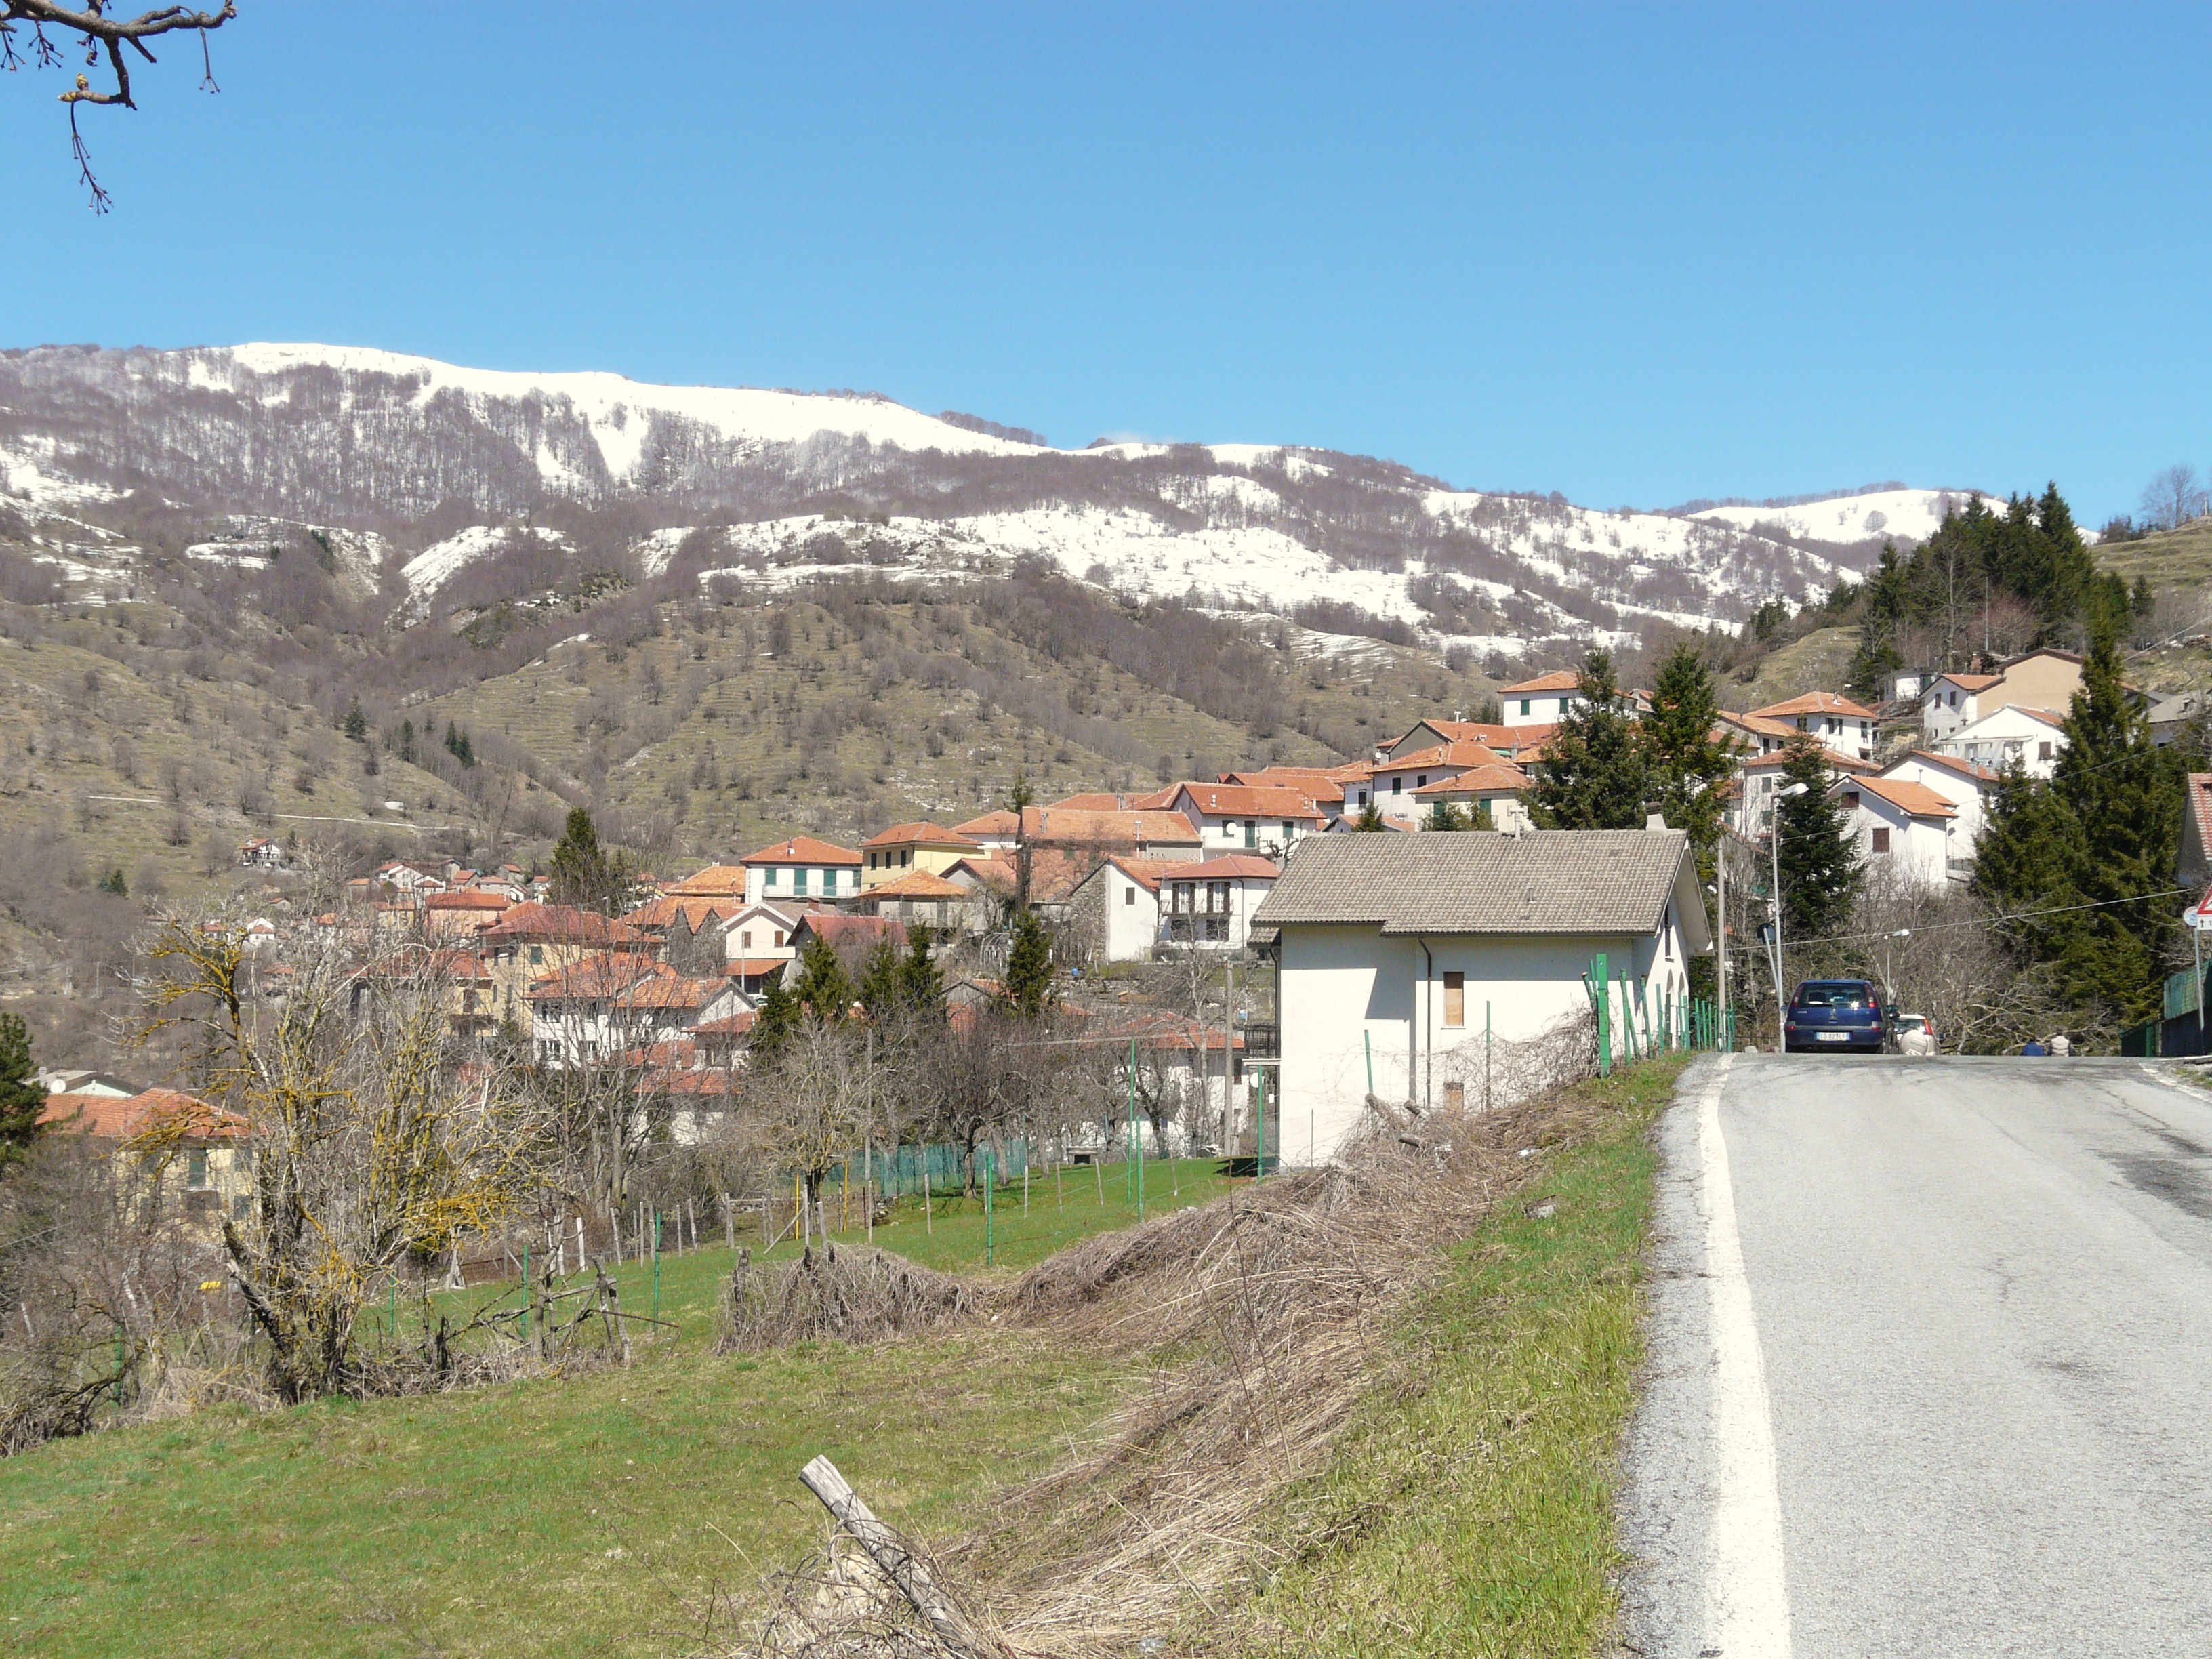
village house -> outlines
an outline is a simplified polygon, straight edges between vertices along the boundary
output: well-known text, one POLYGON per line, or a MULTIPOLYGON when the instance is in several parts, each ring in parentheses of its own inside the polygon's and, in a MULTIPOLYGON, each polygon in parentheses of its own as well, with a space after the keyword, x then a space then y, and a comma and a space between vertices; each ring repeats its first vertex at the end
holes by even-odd
POLYGON ((1880 718, 1877 712, 1834 692, 1815 691, 1750 712, 1753 719, 1792 727, 1796 732, 1814 737, 1825 747, 1848 760, 1871 761, 1875 754, 1880 718))
POLYGON ((769 977, 781 974, 793 955, 791 939, 805 908, 764 902, 744 906, 722 925, 721 935, 724 961, 722 971, 750 996, 763 992, 769 977))
POLYGON ((1954 878, 1959 875, 1960 861, 1972 858, 1988 819, 1990 801, 2002 781, 2000 773, 1959 757, 1916 749, 1885 764, 1878 774, 1881 778, 1921 785, 1948 801, 1956 810, 1949 854, 1954 878))
POLYGON ((1082 857, 1085 872, 1100 859, 1117 854, 1197 856, 1204 848, 1201 833, 1186 814, 1162 809, 1100 809, 1030 806, 1024 810, 1018 821, 1012 811, 1001 808, 953 827, 957 832, 975 840, 984 851, 1011 854, 1024 844, 1032 848, 1055 848, 1082 857))
POLYGON ((1364 763, 1331 768, 1310 768, 1277 765, 1258 769, 1225 772, 1219 776, 1220 783, 1243 787, 1287 789, 1306 797, 1323 817, 1325 828, 1344 812, 1346 787, 1364 781, 1368 771, 1364 763))
MULTIPOLYGON (((1993 673, 1942 674, 1934 677, 1919 697, 1925 747, 1940 749, 1954 734, 2001 708, 2021 707, 2048 711, 2066 711, 2082 683, 2083 659, 2075 653, 2045 647, 2002 662, 1993 673)), ((2148 701, 2141 691, 2128 686, 2130 698, 2139 704, 2148 701)))
POLYGON ((1281 870, 1270 860, 1251 854, 1230 854, 1194 863, 1167 866, 1158 874, 1160 944, 1166 946, 1233 951, 1243 951, 1250 943, 1251 916, 1273 887, 1281 870))
POLYGON ((1292 789, 1186 782, 1176 785, 1169 810, 1185 817, 1200 834, 1201 851, 1255 851, 1274 858, 1285 856, 1299 838, 1322 831, 1328 821, 1309 796, 1292 789))
MULTIPOLYGON (((1134 1053, 1133 1085, 1139 1124, 1147 1127, 1157 1118, 1158 1129, 1146 1145, 1146 1157, 1206 1155, 1234 1144, 1249 1121, 1249 1079, 1245 1066, 1246 1036, 1166 1010, 1116 1016, 1087 1035, 1098 1049, 1115 1056, 1134 1053)), ((1126 1129, 1126 1121, 1108 1124, 1095 1122, 1083 1124, 1070 1146, 1077 1162, 1089 1162, 1107 1155, 1115 1138, 1126 1129)))
POLYGON ((1415 788, 1411 798, 1419 811, 1412 822, 1417 829, 1441 805, 1460 810, 1474 826, 1512 831, 1535 825, 1526 800, 1534 780, 1519 767, 1502 763, 1493 765, 1474 767, 1415 788))
POLYGON ((155 1174, 159 1202, 179 1206, 185 1218, 212 1231, 225 1216, 242 1217, 250 1212, 253 1187, 250 1124, 236 1114, 176 1091, 156 1086, 126 1096, 68 1091, 49 1094, 38 1120, 50 1133, 82 1134, 110 1148, 118 1164, 135 1165, 155 1174))
MULTIPOLYGON (((810 941, 818 938, 831 948, 849 978, 857 985, 864 975, 869 957, 886 940, 898 951, 904 952, 910 944, 905 927, 893 918, 811 910, 802 916, 791 939, 795 956, 804 953, 810 941)), ((787 984, 795 979, 799 970, 795 959, 784 974, 787 984)))
POLYGON ((2212 774, 2191 774, 2186 776, 2179 842, 2177 855, 2177 871, 2179 884, 2201 896, 2212 884, 2212 774))
POLYGON ((472 887, 428 895, 424 902, 423 912, 426 936, 434 942, 453 942, 475 939, 514 908, 515 901, 505 892, 472 887))
POLYGON ((1437 1108, 1479 1103, 1489 1045, 1534 1040, 1591 1010, 1587 979, 1596 956, 1656 1023, 1688 994, 1690 958, 1711 948, 1695 859, 1684 834, 1662 827, 1647 830, 1474 835, 1349 835, 1316 840, 1291 860, 1253 921, 1276 932, 1281 1053, 1271 1142, 1330 1158, 1367 1120, 1366 1094, 1437 1108))
POLYGON ((2018 768, 2031 776, 2048 780, 2055 772, 2057 762, 2067 745, 2063 716, 2052 710, 2023 705, 2000 705, 1951 730, 1950 734, 1931 747, 1996 772, 2018 768))
POLYGON ((499 1023, 511 1023, 526 1036, 532 1035, 532 1006, 531 994, 538 979, 597 954, 609 951, 647 960, 658 952, 659 940, 628 923, 573 907, 550 905, 534 901, 514 907, 477 936, 491 976, 493 1006, 489 1011, 499 1023))
POLYGON ((1755 757, 1780 751, 1799 734, 1796 726, 1756 714, 1738 714, 1717 710, 1714 738, 1740 755, 1755 757))
POLYGON ((1150 960, 1160 936, 1160 879, 1164 872, 1182 866, 1185 860, 1148 860, 1114 855, 1097 866, 1077 888, 1071 899, 1071 921, 1085 958, 1091 963, 1150 960))
POLYGON ((539 1063, 556 1069, 592 1065, 658 1042, 680 1038, 691 1025, 727 1018, 745 1009, 745 998, 729 980, 702 980, 678 973, 666 964, 632 952, 615 951, 586 957, 540 978, 530 988, 532 1046, 539 1063))
POLYGON ((1944 796, 1921 783, 1869 774, 1838 780, 1829 792, 1846 809, 1849 832, 1863 865, 1869 870, 1891 870, 1909 883, 1937 889, 1952 878, 1953 859, 1966 862, 1971 849, 1957 844, 1958 809, 1944 796))
POLYGON ((237 862, 242 867, 283 868, 287 861, 285 850, 280 842, 266 837, 256 837, 245 842, 239 848, 237 862))
MULTIPOLYGON (((1748 840, 1765 836, 1778 789, 1786 785, 1785 769, 1790 757, 1785 750, 1740 760, 1736 773, 1727 783, 1724 816, 1727 825, 1748 840)), ((1831 777, 1867 775, 1877 770, 1873 763, 1848 758, 1832 750, 1823 749, 1821 757, 1826 771, 1831 777)))
POLYGON ((940 875, 916 868, 905 875, 866 888, 854 897, 839 902, 841 908, 851 914, 895 919, 908 928, 924 925, 940 939, 966 927, 969 910, 977 899, 969 888, 940 875))
POLYGON ((788 837, 746 856, 741 862, 747 876, 744 896, 749 903, 768 900, 803 905, 812 899, 832 899, 857 891, 863 863, 860 853, 802 835, 788 837))
POLYGON ((973 838, 929 823, 921 822, 895 825, 865 841, 860 850, 866 860, 861 874, 862 890, 896 880, 916 871, 940 878, 958 860, 981 851, 981 844, 973 838))
POLYGON ((1571 671, 1557 671, 1505 686, 1499 692, 1502 723, 1510 727, 1559 723, 1570 709, 1587 701, 1580 693, 1580 674, 1571 671))

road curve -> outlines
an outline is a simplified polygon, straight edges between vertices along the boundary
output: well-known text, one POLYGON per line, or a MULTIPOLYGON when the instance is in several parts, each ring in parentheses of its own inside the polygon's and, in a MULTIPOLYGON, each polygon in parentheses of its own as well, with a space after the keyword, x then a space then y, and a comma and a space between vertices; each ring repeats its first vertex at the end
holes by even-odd
POLYGON ((2212 1654, 2212 1097, 2142 1061, 1739 1056, 1694 1066, 1660 1129, 1666 1162, 1656 1218, 1646 1386, 1626 1455, 1620 1517, 1628 1553, 1623 1650, 1660 1659, 1765 1659, 2212 1654))

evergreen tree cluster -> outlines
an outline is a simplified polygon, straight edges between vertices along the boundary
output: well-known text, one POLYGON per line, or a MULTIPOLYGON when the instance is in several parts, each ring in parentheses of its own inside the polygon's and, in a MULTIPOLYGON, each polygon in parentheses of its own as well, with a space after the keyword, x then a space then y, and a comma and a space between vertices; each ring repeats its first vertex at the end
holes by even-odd
POLYGON ((2115 632, 2107 622, 2097 629, 2064 725, 2068 743, 2048 784, 2012 769, 1998 787, 1978 850, 1975 889, 2004 917, 2003 933, 2021 967, 2046 976, 2051 990, 2085 1028, 2132 1025, 2158 1016, 2166 963, 2179 933, 2173 878, 2188 759, 2176 749, 2159 747, 2122 683, 2115 632))
POLYGON ((1620 690, 1610 653, 1595 648, 1585 656, 1578 684, 1583 701, 1568 710, 1550 744, 1547 763, 1531 794, 1532 814, 1542 828, 1572 830, 1641 829, 1649 806, 1656 805, 1670 827, 1685 830, 1707 866, 1719 833, 1728 781, 1736 769, 1730 748, 1714 736, 1717 709, 1710 669, 1694 643, 1680 642, 1662 665, 1652 691, 1650 712, 1642 720, 1620 690))
POLYGON ((41 1131, 40 1115, 48 1098, 46 1091, 37 1080, 27 1027, 21 1015, 0 1012, 0 1170, 23 1158, 41 1131))
POLYGON ((2150 607, 2151 593, 2144 582, 2132 591, 2117 573, 2100 572, 2055 483, 2039 497, 2017 496, 1999 512, 1978 498, 1948 515, 1937 530, 1907 556, 1889 545, 1863 585, 1861 636, 1848 683, 1853 695, 1869 703, 1879 700, 1882 677, 1904 667, 1960 672, 1976 658, 2002 651, 1991 631, 1992 617, 2024 607, 2033 624, 2028 646, 2078 647, 2102 627, 2120 634, 2150 607))

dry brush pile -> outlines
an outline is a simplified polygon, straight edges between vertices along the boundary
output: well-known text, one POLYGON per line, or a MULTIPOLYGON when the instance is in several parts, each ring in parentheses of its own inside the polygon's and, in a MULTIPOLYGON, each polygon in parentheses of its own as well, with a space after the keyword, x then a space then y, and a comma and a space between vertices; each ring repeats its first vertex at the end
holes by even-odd
POLYGON ((822 1336, 862 1341, 988 1324, 1112 1352, 1152 1369, 1152 1380, 1057 1468, 996 1504, 997 1522, 944 1547, 934 1576, 965 1637, 950 1640, 843 1534, 819 1574, 777 1581, 781 1610, 748 1651, 787 1654, 982 1653, 1073 1656, 1126 1651, 1194 1609, 1218 1611, 1267 1568, 1259 1528, 1289 1484, 1320 1468, 1363 1392, 1379 1384, 1418 1388, 1389 1340, 1401 1310, 1443 1268, 1445 1247, 1464 1237, 1531 1167, 1520 1152, 1578 1139, 1595 1111, 1555 1091, 1520 1106, 1486 1115, 1423 1113, 1370 1100, 1371 1126, 1337 1165, 1282 1176, 1218 1200, 1080 1243, 1012 1279, 971 1281, 921 1269, 876 1251, 843 1250, 734 1274, 723 1340, 726 1347, 761 1347, 822 1336))

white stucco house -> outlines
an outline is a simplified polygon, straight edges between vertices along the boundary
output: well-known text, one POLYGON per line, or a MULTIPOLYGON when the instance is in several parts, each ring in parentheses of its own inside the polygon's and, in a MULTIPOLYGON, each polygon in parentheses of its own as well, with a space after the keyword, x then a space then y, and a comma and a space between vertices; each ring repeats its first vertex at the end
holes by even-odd
POLYGON ((1095 960, 1110 962, 1150 960, 1160 934, 1160 879, 1164 872, 1181 866, 1184 860, 1163 861, 1115 855, 1104 860, 1079 883, 1071 896, 1071 913, 1095 960))
POLYGON ((1301 847, 1254 921, 1276 931, 1281 1045, 1274 1143, 1328 1158, 1367 1120, 1369 1085, 1380 1098, 1441 1107, 1479 1104, 1486 1030, 1502 1044, 1539 1037, 1590 1008, 1585 978, 1596 955, 1607 957, 1608 981, 1625 975, 1652 1007, 1676 1006, 1686 993, 1690 958, 1711 949, 1705 902, 1686 836, 1662 828, 1638 831, 1331 836, 1301 847))
POLYGON ((2051 710, 2016 705, 1998 707, 1954 729, 1935 746, 1936 750, 1999 772, 2016 765, 2030 775, 2047 780, 2054 774, 2057 758, 2068 744, 2062 715, 2051 710))
POLYGON ((1236 951, 1248 947, 1253 914, 1272 890, 1281 871, 1272 860, 1254 854, 1235 854, 1168 867, 1158 875, 1160 945, 1236 951))
POLYGON ((2002 780, 1999 773, 1966 759, 1939 752, 1915 750, 1883 766, 1879 775, 1885 779, 1922 785, 1949 801, 1956 810, 1950 857, 1954 861, 1972 857, 1986 823, 1990 801, 2002 780))
POLYGON ((859 890, 865 862, 860 852, 803 836, 786 839, 753 853, 740 861, 745 872, 745 900, 749 904, 768 900, 804 907, 809 901, 849 896, 859 890))
POLYGON ((1249 851, 1280 858, 1300 839, 1325 830, 1328 819, 1306 793, 1291 788, 1186 782, 1176 787, 1166 809, 1185 817, 1198 833, 1201 854, 1249 851))
POLYGON ((1959 811, 1949 799, 1922 783, 1866 774, 1838 781, 1829 792, 1845 807, 1854 843, 1862 862, 1869 871, 1889 871, 1923 887, 1939 887, 1950 878, 1954 858, 1964 866, 1971 857, 1972 844, 1958 833, 1959 811))
POLYGON ((1573 671, 1559 671, 1503 687, 1498 693, 1502 723, 1509 726, 1556 724, 1570 708, 1585 701, 1579 691, 1580 676, 1573 671))
POLYGON ((1793 727, 1796 732, 1813 737, 1832 752, 1848 760, 1871 761, 1875 746, 1879 719, 1878 713, 1835 692, 1813 692, 1750 712, 1753 719, 1793 727))

